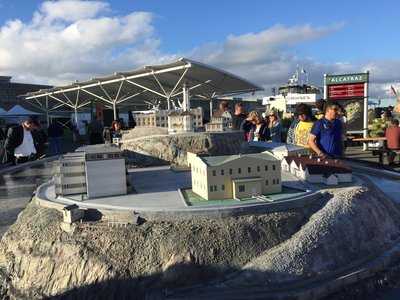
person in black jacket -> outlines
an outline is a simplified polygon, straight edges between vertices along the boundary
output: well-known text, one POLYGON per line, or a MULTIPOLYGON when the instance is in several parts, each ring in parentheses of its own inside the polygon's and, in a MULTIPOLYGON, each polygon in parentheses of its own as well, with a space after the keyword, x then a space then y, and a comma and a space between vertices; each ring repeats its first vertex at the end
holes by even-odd
POLYGON ((244 112, 243 104, 239 102, 235 104, 235 109, 234 113, 232 117, 232 129, 235 130, 240 130, 243 122, 247 117, 247 114, 245 113, 244 112))
POLYGON ((242 128, 245 132, 246 128, 249 132, 247 136, 247 141, 264 141, 268 140, 270 136, 269 129, 267 124, 263 119, 259 112, 255 111, 251 111, 253 112, 250 112, 248 117, 242 124, 242 128))
POLYGON ((62 139, 64 132, 63 127, 55 120, 53 120, 49 126, 48 128, 48 132, 49 144, 51 155, 57 155, 61 154, 62 151, 61 146, 62 139))
POLYGON ((37 122, 33 118, 29 118, 23 122, 19 125, 12 127, 8 128, 6 139, 4 145, 4 152, 3 163, 7 163, 10 162, 14 164, 22 163, 36 158, 37 151, 36 148, 37 142, 34 140, 38 137, 32 133, 38 126, 37 122))

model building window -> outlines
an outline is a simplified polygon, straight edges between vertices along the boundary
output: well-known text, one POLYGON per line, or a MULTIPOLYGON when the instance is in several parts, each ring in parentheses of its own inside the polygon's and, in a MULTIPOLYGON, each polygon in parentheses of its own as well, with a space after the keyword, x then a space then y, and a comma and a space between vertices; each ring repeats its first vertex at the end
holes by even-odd
POLYGON ((251 173, 251 167, 248 167, 248 173, 251 173))
POLYGON ((279 179, 276 179, 276 184, 279 184, 279 179))
POLYGON ((239 188, 239 192, 245 192, 245 185, 239 185, 238 190, 239 188))
POLYGON ((257 172, 260 172, 260 166, 257 166, 257 172))
POLYGON ((221 185, 221 190, 224 191, 225 190, 225 186, 223 185, 221 185))
POLYGON ((216 176, 216 171, 214 169, 212 172, 213 176, 216 176))
POLYGON ((268 171, 268 167, 269 166, 265 165, 265 171, 268 171))
POLYGON ((275 179, 273 179, 272 184, 275 184, 275 179))
POLYGON ((217 187, 218 186, 214 185, 214 191, 217 191, 217 187))
POLYGON ((241 174, 241 168, 238 168, 238 173, 241 174))
POLYGON ((269 183, 267 179, 265 182, 265 185, 268 185, 269 183))
POLYGON ((213 186, 211 184, 210 188, 210 192, 211 192, 215 191, 213 190, 213 186))
POLYGON ((273 163, 272 168, 275 172, 276 168, 276 165, 274 164, 273 163))
POLYGON ((221 175, 224 175, 224 170, 222 168, 221 172, 221 175))
POLYGON ((231 169, 229 169, 229 174, 232 175, 233 174, 233 170, 231 169))

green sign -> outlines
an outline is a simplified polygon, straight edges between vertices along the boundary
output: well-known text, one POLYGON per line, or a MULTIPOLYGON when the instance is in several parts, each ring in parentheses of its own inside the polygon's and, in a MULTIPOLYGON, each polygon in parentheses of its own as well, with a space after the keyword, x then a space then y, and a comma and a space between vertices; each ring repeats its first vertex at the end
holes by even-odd
POLYGON ((326 78, 326 85, 342 84, 355 83, 361 83, 368 82, 369 73, 358 73, 356 74, 351 74, 331 75, 327 75, 326 78))

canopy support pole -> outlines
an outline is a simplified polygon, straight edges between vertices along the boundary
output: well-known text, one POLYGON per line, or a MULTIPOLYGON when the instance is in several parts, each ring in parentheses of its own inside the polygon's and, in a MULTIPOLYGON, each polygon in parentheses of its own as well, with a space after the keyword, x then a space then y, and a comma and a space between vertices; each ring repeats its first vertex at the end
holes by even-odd
POLYGON ((78 116, 77 109, 75 106, 74 111, 74 117, 75 125, 78 126, 78 116))
POLYGON ((117 112, 116 105, 116 101, 113 101, 112 108, 113 106, 113 120, 116 121, 117 119, 117 112))
POLYGON ((48 96, 46 96, 46 123, 48 128, 50 124, 49 113, 48 100, 48 96))
POLYGON ((167 99, 167 110, 170 111, 171 107, 170 99, 170 95, 167 99))
POLYGON ((190 100, 189 89, 186 84, 187 83, 184 83, 182 88, 183 98, 183 110, 185 111, 189 111, 190 109, 190 100))
POLYGON ((210 116, 210 121, 211 123, 213 112, 213 106, 212 97, 210 97, 209 107, 210 111, 209 118, 210 116))

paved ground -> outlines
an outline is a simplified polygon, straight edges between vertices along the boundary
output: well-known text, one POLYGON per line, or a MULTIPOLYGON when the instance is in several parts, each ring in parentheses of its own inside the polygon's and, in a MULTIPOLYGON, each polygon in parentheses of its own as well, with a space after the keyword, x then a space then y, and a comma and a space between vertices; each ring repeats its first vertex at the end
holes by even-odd
POLYGON ((23 170, 15 172, 11 174, 0 175, 0 238, 10 225, 14 223, 20 211, 22 211, 30 200, 33 193, 39 185, 51 178, 52 174, 52 163, 46 163, 23 170))

